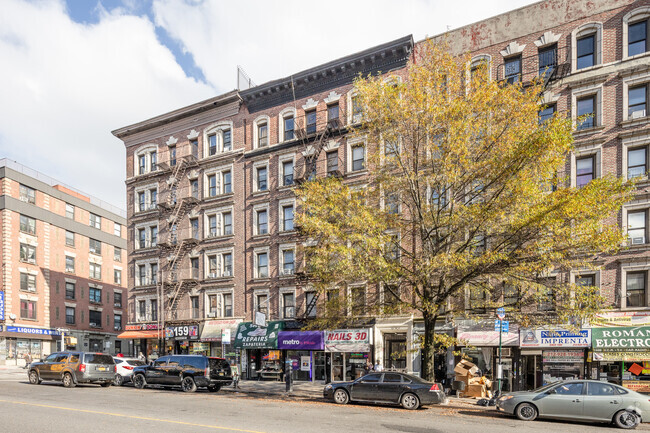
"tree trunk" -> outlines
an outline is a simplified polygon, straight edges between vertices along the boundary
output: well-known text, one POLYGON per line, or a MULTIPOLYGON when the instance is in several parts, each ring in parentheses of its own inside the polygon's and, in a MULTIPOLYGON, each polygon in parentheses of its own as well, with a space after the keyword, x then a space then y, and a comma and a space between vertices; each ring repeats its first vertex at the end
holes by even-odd
POLYGON ((421 348, 422 354, 422 366, 421 377, 427 381, 434 382, 435 378, 434 360, 435 354, 435 334, 436 316, 425 312, 423 315, 424 321, 424 341, 421 348))

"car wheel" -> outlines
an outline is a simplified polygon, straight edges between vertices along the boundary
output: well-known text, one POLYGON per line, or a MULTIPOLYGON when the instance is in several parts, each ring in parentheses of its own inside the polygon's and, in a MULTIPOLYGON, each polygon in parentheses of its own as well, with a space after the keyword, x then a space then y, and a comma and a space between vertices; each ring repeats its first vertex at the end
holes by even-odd
POLYGON ((144 376, 141 374, 136 374, 132 379, 134 387, 140 389, 144 389, 146 385, 146 381, 144 376))
POLYGON ((30 384, 40 384, 41 382, 39 375, 36 370, 31 370, 28 376, 30 384))
POLYGON ((217 392, 221 389, 221 385, 213 385, 208 387, 208 391, 213 392, 217 392))
POLYGON ((347 392, 343 389, 337 389, 334 393, 334 401, 338 404, 347 404, 349 401, 349 396, 347 392))
POLYGON ((69 373, 65 373, 63 376, 63 383, 64 387, 68 388, 72 388, 76 386, 76 384, 71 374, 69 373))
POLYGON ((113 385, 118 386, 122 386, 124 383, 124 377, 117 373, 113 381, 113 385))
POLYGON ((626 410, 618 411, 614 417, 614 421, 617 427, 625 429, 633 429, 637 427, 640 423, 640 419, 638 415, 631 411, 626 410))
POLYGON ((410 410, 414 410, 419 408, 420 404, 420 400, 419 399, 416 395, 411 393, 406 393, 408 394, 403 395, 401 400, 401 404, 403 408, 410 410))
POLYGON ((181 385, 184 392, 192 392, 196 391, 196 385, 194 380, 191 376, 187 376, 183 378, 181 385))
POLYGON ((521 420, 526 421, 532 421, 536 419, 538 414, 537 408, 533 405, 529 403, 522 403, 516 407, 515 412, 516 416, 521 420))

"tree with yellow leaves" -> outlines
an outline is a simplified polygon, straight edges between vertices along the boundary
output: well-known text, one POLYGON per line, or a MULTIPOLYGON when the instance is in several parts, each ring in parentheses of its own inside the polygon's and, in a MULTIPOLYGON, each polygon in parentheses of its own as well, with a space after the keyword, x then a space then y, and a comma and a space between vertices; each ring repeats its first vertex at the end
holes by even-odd
MULTIPOLYGON (((606 304, 596 288, 578 285, 559 279, 550 284, 549 273, 593 267, 594 255, 614 252, 625 240, 615 217, 622 204, 630 198, 631 186, 614 177, 597 178, 581 188, 570 187, 564 168, 572 147, 572 122, 560 113, 540 123, 543 82, 508 84, 492 81, 485 65, 469 71, 469 57, 455 58, 443 47, 427 43, 419 44, 402 80, 384 76, 359 78, 355 83, 364 121, 354 134, 367 142, 367 175, 363 188, 351 187, 347 180, 331 177, 306 182, 298 191, 302 208, 296 220, 308 240, 305 252, 309 274, 315 286, 324 292, 358 281, 384 290, 367 299, 366 314, 392 314, 396 308, 420 312, 424 321, 422 377, 432 380, 436 320, 449 315, 472 314, 473 308, 484 312, 502 306, 522 325, 545 322, 562 323, 589 318, 606 304), (537 313, 534 306, 551 300, 556 306, 552 316, 537 313)), ((329 296, 330 305, 320 319, 319 326, 334 326, 343 317, 341 307, 351 302, 346 297, 329 296)))

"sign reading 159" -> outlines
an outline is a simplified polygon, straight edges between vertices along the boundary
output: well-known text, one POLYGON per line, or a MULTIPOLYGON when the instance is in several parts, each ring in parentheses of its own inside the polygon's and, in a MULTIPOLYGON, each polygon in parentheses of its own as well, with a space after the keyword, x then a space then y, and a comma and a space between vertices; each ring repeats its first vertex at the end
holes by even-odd
POLYGON ((194 330, 194 326, 177 326, 171 328, 173 331, 175 337, 177 337, 194 336, 195 332, 190 332, 194 330))

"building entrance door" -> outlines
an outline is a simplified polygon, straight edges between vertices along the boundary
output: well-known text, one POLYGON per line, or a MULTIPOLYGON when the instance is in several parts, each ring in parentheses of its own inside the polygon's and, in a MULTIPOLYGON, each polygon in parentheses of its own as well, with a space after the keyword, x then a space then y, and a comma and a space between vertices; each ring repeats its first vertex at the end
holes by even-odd
POLYGON ((331 375, 332 381, 342 381, 346 380, 345 377, 345 372, 344 363, 345 359, 344 353, 332 352, 331 355, 332 362, 331 363, 331 375))
POLYGON ((530 390, 535 389, 542 386, 543 379, 542 370, 542 359, 541 355, 527 355, 522 357, 523 359, 523 368, 525 380, 524 385, 525 390, 530 390))

